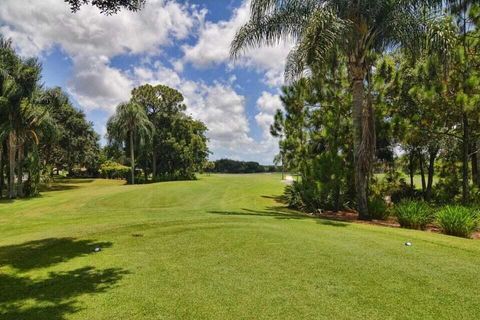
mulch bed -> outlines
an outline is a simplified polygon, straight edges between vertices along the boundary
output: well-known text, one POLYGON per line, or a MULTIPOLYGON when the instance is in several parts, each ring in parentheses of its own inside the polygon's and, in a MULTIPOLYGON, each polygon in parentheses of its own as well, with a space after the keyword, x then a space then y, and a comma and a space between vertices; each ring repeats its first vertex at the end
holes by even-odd
MULTIPOLYGON (((355 211, 341 211, 337 212, 329 211, 321 211, 323 212, 314 214, 314 216, 321 218, 347 222, 382 226, 396 228, 400 228, 400 224, 398 222, 394 217, 391 217, 387 220, 373 220, 367 221, 358 219, 358 213, 355 211)), ((427 232, 441 233, 441 229, 434 225, 429 225, 426 230, 427 232)), ((480 238, 480 230, 472 235, 472 238, 479 240, 480 238)))

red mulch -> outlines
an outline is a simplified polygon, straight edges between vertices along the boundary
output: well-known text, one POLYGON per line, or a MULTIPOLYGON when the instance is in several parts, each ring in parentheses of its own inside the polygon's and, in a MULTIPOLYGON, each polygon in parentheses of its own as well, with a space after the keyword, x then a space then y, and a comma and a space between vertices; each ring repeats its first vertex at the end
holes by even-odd
MULTIPOLYGON (((395 218, 391 217, 387 220, 375 220, 367 221, 358 219, 358 213, 355 211, 343 211, 335 212, 329 211, 325 211, 320 213, 315 214, 315 216, 322 218, 340 221, 350 222, 357 223, 373 225, 383 226, 387 227, 400 228, 400 224, 398 222, 395 218)), ((441 233, 441 230, 437 226, 433 225, 429 225, 426 231, 431 232, 437 233, 441 233)), ((480 231, 473 233, 472 238, 479 240, 480 238, 480 231)))

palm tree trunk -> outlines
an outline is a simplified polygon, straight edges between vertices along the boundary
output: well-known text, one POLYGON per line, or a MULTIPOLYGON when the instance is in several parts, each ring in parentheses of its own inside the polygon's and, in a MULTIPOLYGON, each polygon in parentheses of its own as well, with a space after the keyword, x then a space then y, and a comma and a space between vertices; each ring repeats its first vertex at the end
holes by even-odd
POLYGON ((135 164, 134 153, 133 136, 133 132, 131 129, 130 134, 130 146, 131 164, 131 184, 135 184, 135 164))
POLYGON ((24 143, 20 142, 17 149, 18 153, 17 158, 17 170, 18 174, 17 179, 17 187, 18 191, 17 192, 19 197, 24 197, 23 186, 23 170, 24 150, 24 143))
POLYGON ((9 169, 9 198, 12 199, 16 197, 15 182, 15 167, 16 161, 15 157, 16 153, 16 136, 14 132, 13 131, 9 133, 8 140, 8 147, 9 169))
POLYGON ((364 120, 364 77, 358 76, 359 75, 353 77, 352 95, 353 97, 353 118, 354 140, 354 157, 355 179, 355 184, 357 203, 357 211, 358 209, 360 219, 369 219, 367 197, 368 177, 362 153, 362 144, 364 120))

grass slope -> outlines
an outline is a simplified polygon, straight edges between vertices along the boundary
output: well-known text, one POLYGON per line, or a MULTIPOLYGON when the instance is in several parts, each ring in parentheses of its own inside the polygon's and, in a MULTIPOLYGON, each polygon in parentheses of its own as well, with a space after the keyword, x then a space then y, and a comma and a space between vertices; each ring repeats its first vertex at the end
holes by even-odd
POLYGON ((315 219, 282 210, 272 197, 280 194, 283 187, 277 175, 215 175, 202 177, 199 181, 165 183, 137 186, 125 186, 116 181, 85 180, 59 184, 56 191, 45 193, 41 198, 0 204, 0 319, 47 319, 51 320, 64 319, 480 319, 480 313, 480 242, 421 232, 315 219), (414 242, 412 248, 403 245, 406 240, 414 242), (102 252, 93 253, 95 247, 102 247, 102 252))

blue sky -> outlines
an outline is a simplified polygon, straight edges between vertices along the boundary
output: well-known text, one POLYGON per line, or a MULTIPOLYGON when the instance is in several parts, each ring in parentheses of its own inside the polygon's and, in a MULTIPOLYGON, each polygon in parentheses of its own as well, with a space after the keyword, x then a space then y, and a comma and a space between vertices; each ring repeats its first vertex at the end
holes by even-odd
POLYGON ((234 64, 229 58, 229 45, 236 30, 249 18, 249 0, 225 0, 187 1, 148 0, 146 7, 140 13, 122 12, 114 16, 102 16, 96 8, 85 6, 76 14, 70 13, 68 6, 61 0, 3 0, 0 9, 0 33, 13 40, 18 51, 25 56, 39 56, 43 64, 43 81, 47 87, 60 86, 67 91, 75 105, 86 112, 88 119, 93 122, 98 133, 104 135, 106 122, 118 103, 129 99, 131 88, 146 83, 156 84, 161 83, 174 87, 184 94, 188 107, 187 112, 196 118, 205 122, 209 128, 210 147, 213 159, 227 157, 270 164, 277 151, 277 141, 268 135, 268 128, 272 121, 275 110, 281 107, 278 92, 282 84, 285 59, 292 44, 282 43, 275 47, 264 47, 248 51, 234 64))

